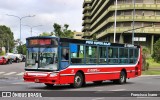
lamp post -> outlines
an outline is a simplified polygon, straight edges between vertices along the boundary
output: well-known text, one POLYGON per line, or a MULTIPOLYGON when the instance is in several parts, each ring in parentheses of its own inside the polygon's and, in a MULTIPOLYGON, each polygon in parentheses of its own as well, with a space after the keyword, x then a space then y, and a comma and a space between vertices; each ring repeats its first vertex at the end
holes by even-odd
POLYGON ((132 27, 133 25, 132 36, 132 43, 134 46, 134 37, 135 29, 134 31, 135 26, 134 28, 135 24, 135 0, 133 0, 133 14, 132 15, 133 19, 133 23, 132 27))
POLYGON ((23 25, 26 26, 30 28, 31 35, 32 37, 32 32, 33 28, 43 26, 41 25, 37 25, 35 26, 23 25))
MULTIPOLYGON (((34 16, 36 15, 32 15, 32 16, 31 15, 20 17, 15 15, 5 14, 8 16, 15 17, 19 19, 20 23, 20 47, 21 45, 21 27, 22 19, 29 17, 35 17, 34 16)), ((23 52, 21 51, 20 49, 21 53, 23 52)))
POLYGON ((116 7, 115 5, 115 12, 114 25, 114 44, 116 41, 116 25, 117 21, 116 23, 117 19, 116 21, 117 13, 117 0, 115 2, 116 7))

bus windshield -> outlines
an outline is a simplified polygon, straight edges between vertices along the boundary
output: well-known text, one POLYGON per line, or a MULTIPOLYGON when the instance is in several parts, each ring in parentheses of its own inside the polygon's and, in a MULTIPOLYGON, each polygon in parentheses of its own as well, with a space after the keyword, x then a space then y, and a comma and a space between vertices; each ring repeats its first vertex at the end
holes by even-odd
POLYGON ((26 65, 26 69, 46 70, 56 70, 58 69, 57 58, 58 58, 57 55, 57 51, 58 47, 46 48, 42 48, 38 47, 40 48, 36 47, 37 48, 32 47, 34 48, 27 48, 27 54, 26 65))

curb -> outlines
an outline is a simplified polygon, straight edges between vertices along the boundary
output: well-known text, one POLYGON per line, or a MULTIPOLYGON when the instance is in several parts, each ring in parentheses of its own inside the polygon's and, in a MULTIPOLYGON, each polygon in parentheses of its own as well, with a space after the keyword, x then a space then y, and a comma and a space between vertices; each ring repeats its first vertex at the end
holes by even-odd
POLYGON ((142 77, 153 76, 160 76, 160 75, 142 75, 138 77, 142 77))

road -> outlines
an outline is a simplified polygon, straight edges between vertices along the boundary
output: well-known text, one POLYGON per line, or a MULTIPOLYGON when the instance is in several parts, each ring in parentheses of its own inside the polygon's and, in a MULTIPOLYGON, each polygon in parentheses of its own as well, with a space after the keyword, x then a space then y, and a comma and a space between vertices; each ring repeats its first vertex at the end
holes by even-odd
MULTIPOLYGON (((129 93, 133 91, 147 91, 145 92, 154 91, 160 91, 160 76, 143 76, 132 79, 127 80, 127 83, 123 85, 113 84, 112 82, 108 81, 103 82, 102 84, 98 85, 91 83, 87 83, 87 85, 85 87, 79 88, 76 89, 71 87, 68 85, 62 85, 60 86, 58 85, 51 88, 46 87, 44 84, 36 83, 27 83, 23 82, 22 76, 24 71, 24 63, 14 63, 10 65, 0 65, 0 90, 3 91, 36 91, 44 92, 48 91, 57 92, 63 92, 63 93, 75 91, 74 93, 78 92, 78 91, 86 94, 94 91, 95 92, 109 92, 105 94, 107 95, 110 96, 110 93, 114 93, 118 92, 122 93, 126 91, 126 94, 125 93, 123 95, 125 96, 128 92, 129 93)), ((59 97, 45 98, 47 99, 66 100, 108 100, 140 100, 138 99, 143 100, 159 100, 160 98, 156 97, 115 97, 116 98, 110 97, 99 97, 93 96, 95 97, 59 97)), ((33 98, 38 100, 41 99, 45 99, 43 98, 33 98)), ((17 100, 22 98, 16 98, 17 100)), ((7 100, 7 98, 2 98, 5 99, 7 100)))

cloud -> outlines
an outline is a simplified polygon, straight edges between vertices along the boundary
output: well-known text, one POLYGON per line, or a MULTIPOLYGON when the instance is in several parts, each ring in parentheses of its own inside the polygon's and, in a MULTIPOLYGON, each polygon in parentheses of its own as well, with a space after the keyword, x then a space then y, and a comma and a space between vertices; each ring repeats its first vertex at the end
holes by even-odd
MULTIPOLYGON (((81 31, 82 27, 82 8, 83 0, 24 0, 2 0, 0 2, 0 25, 5 25, 11 28, 12 31, 14 32, 15 38, 19 38, 19 20, 16 18, 7 16, 4 14, 9 14, 18 16, 20 17, 30 15, 36 15, 35 17, 31 18, 26 18, 22 20, 22 24, 33 26, 40 25, 44 25, 41 27, 36 27, 33 29, 34 35, 38 34, 39 31, 39 34, 43 32, 49 32, 53 31, 53 23, 58 23, 62 25, 65 24, 69 24, 69 28, 72 30, 81 31)), ((22 26, 23 38, 25 38, 29 36, 30 31, 29 27, 22 26)))

